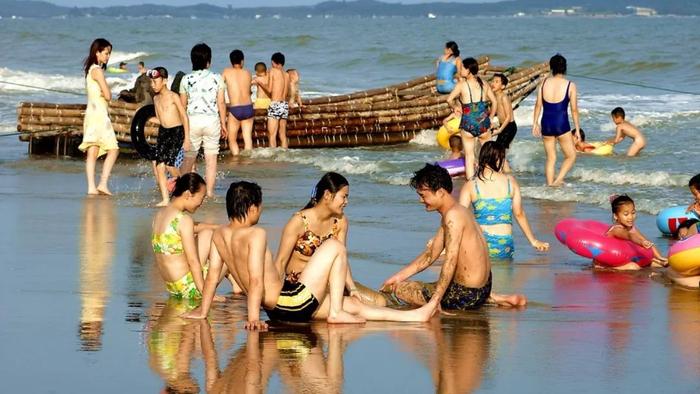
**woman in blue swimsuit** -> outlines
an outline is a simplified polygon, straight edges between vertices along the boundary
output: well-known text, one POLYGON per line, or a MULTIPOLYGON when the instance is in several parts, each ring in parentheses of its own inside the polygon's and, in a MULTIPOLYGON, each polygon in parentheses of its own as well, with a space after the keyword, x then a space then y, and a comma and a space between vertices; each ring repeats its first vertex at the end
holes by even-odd
POLYGON ((450 41, 445 44, 444 52, 442 56, 437 60, 436 85, 437 92, 443 94, 449 94, 454 88, 457 80, 461 74, 462 68, 462 61, 459 57, 460 53, 458 45, 454 41, 450 41))
POLYGON ((564 57, 558 54, 550 58, 551 77, 545 79, 539 89, 534 111, 533 130, 533 136, 542 137, 546 155, 545 174, 548 186, 559 186, 563 184, 564 178, 574 165, 576 158, 576 153, 574 145, 574 138, 578 138, 580 128, 576 85, 565 78, 567 65, 564 57), (554 176, 556 161, 556 148, 555 144, 558 141, 565 158, 555 180, 554 176), (575 126, 574 130, 570 127, 568 112, 570 106, 575 126), (538 121, 542 113, 541 126, 538 121), (575 132, 573 138, 571 131, 575 132))
POLYGON ((546 251, 550 248, 548 243, 537 240, 533 234, 521 203, 521 196, 518 183, 512 175, 506 175, 501 172, 505 159, 505 148, 497 142, 489 141, 484 144, 480 152, 478 169, 474 178, 466 183, 460 193, 460 202, 463 206, 472 208, 475 218, 481 229, 487 243, 490 257, 500 259, 511 259, 514 252, 514 244, 512 234, 512 222, 514 217, 533 248, 539 251, 546 251))
POLYGON ((483 144, 492 137, 491 126, 491 117, 497 113, 498 103, 489 85, 483 82, 477 74, 479 70, 478 62, 473 58, 466 58, 463 62, 463 68, 462 75, 464 79, 459 81, 447 99, 447 103, 453 108, 455 115, 461 116, 460 126, 465 156, 465 167, 467 179, 471 179, 474 175, 475 161, 476 137, 483 144), (490 109, 488 102, 491 104, 490 109))

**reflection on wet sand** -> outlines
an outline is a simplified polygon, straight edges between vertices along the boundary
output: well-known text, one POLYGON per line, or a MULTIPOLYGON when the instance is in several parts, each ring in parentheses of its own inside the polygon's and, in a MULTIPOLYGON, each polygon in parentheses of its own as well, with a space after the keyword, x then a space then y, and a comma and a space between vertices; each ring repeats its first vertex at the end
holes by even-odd
POLYGON ((434 318, 429 324, 429 329, 417 331, 398 331, 392 332, 392 336, 400 342, 403 347, 415 355, 431 373, 435 387, 436 393, 470 393, 475 391, 480 387, 484 373, 489 363, 490 348, 491 344, 490 335, 490 324, 487 316, 480 313, 460 314, 451 318, 443 317, 441 321, 434 318))
POLYGON ((79 335, 81 343, 81 351, 96 351, 101 350, 105 305, 109 297, 110 272, 114 254, 114 244, 116 237, 116 221, 114 201, 108 198, 94 197, 86 197, 83 204, 82 221, 80 244, 80 286, 81 308, 79 335))
POLYGON ((696 379, 700 374, 700 292, 689 290, 673 286, 670 290, 668 301, 668 329, 671 340, 681 357, 681 361, 682 367, 681 374, 690 378, 696 379))
MULTIPOLYGON (((199 383, 191 376, 190 365, 195 353, 198 341, 201 345, 202 353, 206 355, 205 360, 210 359, 216 360, 216 356, 208 322, 183 319, 179 316, 195 307, 189 300, 181 300, 169 298, 165 305, 161 304, 154 305, 150 313, 150 318, 147 328, 147 343, 150 368, 160 375, 165 384, 164 392, 185 393, 196 393, 200 391, 199 383)), ((212 372, 216 376, 217 370, 215 366, 212 372)))
MULTIPOLYGON (((269 391, 273 376, 279 376, 283 392, 298 393, 342 393, 344 385, 344 354, 351 344, 370 333, 378 333, 390 336, 417 359, 423 362, 433 377, 436 393, 466 393, 475 391, 480 387, 484 372, 488 368, 491 342, 489 316, 481 313, 448 317, 423 325, 394 325, 338 326, 316 323, 309 325, 272 325, 267 332, 248 331, 244 333, 246 340, 231 356, 224 370, 219 373, 216 342, 208 321, 188 321, 177 316, 191 307, 179 301, 169 300, 166 304, 154 307, 147 332, 150 367, 164 379, 166 392, 195 392, 204 390, 190 372, 192 358, 201 354, 204 361, 206 391, 212 393, 263 393, 269 391)), ((372 358, 368 356, 364 361, 371 362, 372 358)))

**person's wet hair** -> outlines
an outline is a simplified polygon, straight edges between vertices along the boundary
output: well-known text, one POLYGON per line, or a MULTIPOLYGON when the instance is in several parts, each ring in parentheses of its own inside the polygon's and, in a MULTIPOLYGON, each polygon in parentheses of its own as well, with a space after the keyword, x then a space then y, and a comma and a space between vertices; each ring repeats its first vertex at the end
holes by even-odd
POLYGON ((184 174, 177 178, 174 188, 171 195, 173 197, 179 197, 183 195, 188 190, 191 194, 195 194, 199 191, 206 186, 205 180, 197 173, 192 172, 184 174))
POLYGON ((507 77, 504 74, 500 73, 496 73, 494 76, 494 78, 496 78, 500 79, 501 83, 504 86, 502 87, 506 87, 509 81, 507 77))
POLYGON ((207 69, 211 62, 212 54, 211 48, 207 44, 203 43, 199 43, 192 47, 190 56, 192 65, 192 70, 195 71, 207 69))
POLYGON ((271 58, 272 62, 273 62, 282 66, 284 66, 285 62, 285 57, 282 53, 278 52, 277 52, 273 54, 271 58))
POLYGON ((437 192, 439 189, 443 189, 449 193, 451 193, 453 189, 453 185, 451 177, 446 169, 437 165, 426 163, 426 165, 421 169, 415 172, 410 181, 410 185, 412 188, 417 190, 423 187, 427 188, 433 192, 437 192))
POLYGON ((463 60, 463 67, 468 70, 469 70, 470 73, 476 77, 477 81, 482 88, 483 86, 483 82, 479 76, 478 77, 479 68, 478 61, 474 58, 470 57, 463 60))
POLYGON ((451 149, 457 149, 461 151, 463 148, 462 141, 461 137, 457 134, 456 134, 449 137, 449 145, 451 149))
POLYGON ((136 64, 141 67, 145 67, 145 63, 142 61, 140 61, 136 64))
POLYGON ((496 172, 501 172, 505 159, 505 147, 501 144, 495 141, 488 141, 481 147, 476 175, 480 179, 485 181, 484 172, 487 167, 496 172))
POLYGON ((623 108, 621 107, 616 107, 611 111, 611 115, 614 117, 619 117, 623 119, 625 119, 625 112, 623 108))
POLYGON ((259 185, 255 183, 244 181, 231 183, 226 194, 226 208, 228 217, 233 220, 245 221, 250 207, 255 206, 259 207, 262 203, 262 191, 259 185))
POLYGON ((102 52, 106 47, 112 48, 112 44, 107 40, 103 38, 96 38, 92 43, 90 47, 89 54, 84 61, 84 70, 86 77, 92 65, 97 64, 97 53, 102 52))
POLYGON ((326 191, 330 192, 333 195, 340 191, 344 187, 349 185, 348 180, 343 176, 335 172, 328 172, 322 176, 312 191, 310 200, 303 209, 308 209, 314 207, 321 199, 326 191))
POLYGON ((567 70, 567 62, 565 58, 560 54, 556 54, 550 58, 550 69, 553 75, 566 74, 567 70))
POLYGON ((257 63, 256 63, 254 68, 256 72, 259 71, 266 72, 267 70, 266 64, 263 62, 259 62, 257 63))
POLYGON ((445 44, 445 48, 447 48, 451 50, 454 57, 459 57, 460 53, 460 51, 457 43, 453 41, 449 41, 445 44))
POLYGON ((627 204, 632 204, 634 207, 634 202, 626 193, 621 195, 614 195, 610 197, 611 209, 613 214, 617 214, 621 210, 623 206, 627 204))
POLYGON ((697 174, 690 179, 688 185, 690 187, 692 187, 697 190, 700 191, 700 174, 697 174))
POLYGON ((244 59, 244 55, 242 51, 238 49, 234 49, 236 50, 231 51, 229 57, 230 61, 232 65, 241 65, 244 59))
POLYGON ((586 137, 585 133, 583 129, 579 129, 579 137, 581 142, 585 142, 586 138, 586 137))

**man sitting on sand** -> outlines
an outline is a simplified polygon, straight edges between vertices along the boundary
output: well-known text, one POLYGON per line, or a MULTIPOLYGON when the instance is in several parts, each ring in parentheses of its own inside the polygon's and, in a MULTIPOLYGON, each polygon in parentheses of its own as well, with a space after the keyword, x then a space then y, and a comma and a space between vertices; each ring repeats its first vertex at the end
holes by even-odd
POLYGON ((260 307, 264 309, 272 321, 303 322, 323 319, 330 323, 361 323, 367 320, 417 321, 428 321, 435 311, 427 305, 413 310, 399 310, 365 305, 355 297, 343 297, 348 270, 346 250, 341 242, 333 238, 325 240, 311 258, 297 280, 282 279, 283 275, 274 264, 271 253, 267 247, 267 232, 257 225, 262 212, 262 193, 258 184, 242 181, 231 184, 226 195, 226 206, 230 224, 219 227, 212 238, 215 245, 210 256, 210 266, 204 287, 202 305, 183 317, 203 319, 207 316, 218 282, 228 269, 248 297, 248 316, 245 329, 264 329, 268 327, 260 318, 260 307))
POLYGON ((627 156, 636 156, 646 145, 646 139, 639 129, 629 122, 625 120, 625 113, 624 109, 620 107, 617 107, 611 111, 612 120, 616 125, 616 133, 615 137, 607 142, 614 144, 618 144, 626 137, 630 137, 633 141, 627 152, 627 156))
POLYGON ((239 154, 239 149, 237 141, 238 131, 240 127, 242 131, 245 151, 252 151, 252 134, 254 119, 254 110, 251 98, 251 73, 244 68, 244 55, 241 50, 235 49, 230 54, 230 61, 232 66, 223 70, 222 77, 227 89, 229 101, 227 125, 228 137, 228 146, 234 156, 239 154))
POLYGON ((411 184, 428 211, 438 211, 442 218, 441 225, 434 237, 428 242, 426 250, 411 263, 389 278, 382 284, 382 291, 390 290, 401 300, 413 305, 430 305, 432 309, 440 306, 444 309, 459 310, 476 309, 488 301, 505 306, 523 306, 527 301, 524 295, 498 295, 491 292, 492 278, 488 249, 480 228, 470 210, 462 206, 452 195, 452 181, 448 171, 437 165, 426 164, 424 168, 416 172, 411 180, 411 184), (445 249, 445 259, 436 285, 405 280, 431 266, 445 249))

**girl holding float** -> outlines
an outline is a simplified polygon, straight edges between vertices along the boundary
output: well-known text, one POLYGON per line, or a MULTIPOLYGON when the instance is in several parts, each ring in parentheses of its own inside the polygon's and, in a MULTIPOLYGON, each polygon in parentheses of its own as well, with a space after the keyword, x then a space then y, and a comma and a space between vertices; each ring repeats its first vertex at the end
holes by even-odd
MULTIPOLYGON (((338 240, 345 245, 348 231, 348 221, 344 213, 344 209, 348 202, 349 184, 346 178, 336 172, 329 172, 323 175, 312 191, 311 199, 303 209, 295 213, 284 227, 277 254, 275 264, 279 272, 284 272, 289 280, 296 281, 310 259, 323 242, 331 238, 338 240)), ((355 297, 366 303, 381 306, 386 306, 386 300, 381 294, 354 282, 349 265, 346 280, 346 291, 349 296, 355 297)))
POLYGON ((482 146, 479 157, 479 162, 476 176, 465 184, 460 193, 459 201, 463 206, 472 208, 476 221, 480 226, 487 243, 490 257, 501 259, 512 259, 515 249, 512 234, 512 222, 514 217, 533 248, 539 251, 545 251, 549 250, 549 244, 538 240, 534 236, 522 206, 520 189, 518 183, 512 175, 504 175, 501 171, 505 161, 505 148, 497 142, 489 141, 482 146))
POLYGON ((619 270, 638 270, 653 264, 660 266, 667 266, 667 261, 652 242, 647 239, 635 226, 636 212, 634 201, 627 195, 613 195, 610 199, 613 218, 613 226, 593 220, 566 219, 559 222, 555 228, 555 236, 571 250, 578 255, 593 259, 595 267, 619 270))

